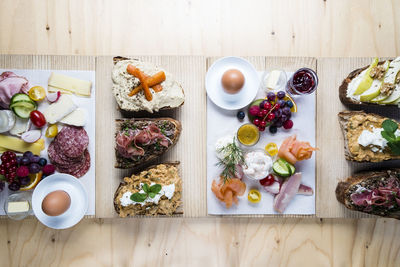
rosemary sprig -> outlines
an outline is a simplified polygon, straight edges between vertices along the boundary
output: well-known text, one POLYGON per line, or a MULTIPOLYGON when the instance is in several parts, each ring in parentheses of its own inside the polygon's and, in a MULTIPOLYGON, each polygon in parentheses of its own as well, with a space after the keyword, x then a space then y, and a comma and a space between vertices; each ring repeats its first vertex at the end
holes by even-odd
POLYGON ((219 166, 223 167, 223 172, 222 170, 221 177, 223 178, 223 182, 226 183, 230 178, 235 176, 236 171, 236 167, 239 163, 239 165, 244 165, 245 163, 243 153, 239 146, 238 146, 234 136, 233 141, 233 142, 223 147, 217 151, 219 154, 224 155, 224 159, 219 159, 217 166, 219 166))

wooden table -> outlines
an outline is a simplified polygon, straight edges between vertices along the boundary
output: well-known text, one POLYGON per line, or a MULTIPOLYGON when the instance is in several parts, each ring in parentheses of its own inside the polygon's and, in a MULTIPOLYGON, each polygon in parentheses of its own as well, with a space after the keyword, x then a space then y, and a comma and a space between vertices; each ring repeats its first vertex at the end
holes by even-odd
MULTIPOLYGON (((394 56, 400 53, 400 1, 375 0, 367 1, 330 0, 274 1, 257 0, 247 1, 180 0, 160 1, 151 0, 111 1, 83 1, 79 0, 61 1, 22 1, 2 0, 0 4, 0 53, 15 54, 140 55, 205 55, 209 56, 242 55, 338 57, 349 56, 394 56)), ((400 266, 399 222, 388 219, 328 219, 216 218, 190 219, 174 218, 170 219, 87 219, 71 229, 60 231, 48 229, 32 218, 21 222, 0 220, 0 265, 9 266, 129 266, 334 266, 400 266)))

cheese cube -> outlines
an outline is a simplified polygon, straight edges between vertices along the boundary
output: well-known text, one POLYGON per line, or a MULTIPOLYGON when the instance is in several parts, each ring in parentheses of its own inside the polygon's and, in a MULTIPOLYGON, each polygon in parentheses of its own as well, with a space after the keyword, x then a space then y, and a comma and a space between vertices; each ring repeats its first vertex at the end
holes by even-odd
POLYGON ((68 95, 61 95, 60 99, 56 102, 47 107, 47 108, 43 113, 45 117, 47 122, 51 124, 54 124, 72 112, 77 108, 77 106, 68 95))

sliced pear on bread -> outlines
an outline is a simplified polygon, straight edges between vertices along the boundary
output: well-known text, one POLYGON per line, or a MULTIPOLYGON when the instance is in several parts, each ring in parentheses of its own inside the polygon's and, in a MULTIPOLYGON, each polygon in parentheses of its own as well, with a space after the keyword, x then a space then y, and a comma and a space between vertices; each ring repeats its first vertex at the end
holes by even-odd
POLYGON ((373 82, 373 78, 370 77, 370 73, 371 69, 377 66, 379 61, 378 58, 375 58, 374 60, 368 68, 365 74, 357 88, 354 93, 354 95, 360 95, 366 91, 370 88, 373 82))

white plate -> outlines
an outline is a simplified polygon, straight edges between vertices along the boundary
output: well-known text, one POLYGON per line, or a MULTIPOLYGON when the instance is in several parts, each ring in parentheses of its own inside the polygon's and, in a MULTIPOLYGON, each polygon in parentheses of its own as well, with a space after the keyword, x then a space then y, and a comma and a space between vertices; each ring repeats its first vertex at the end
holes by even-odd
POLYGON ((67 174, 56 173, 47 177, 37 185, 33 192, 32 203, 33 212, 40 222, 49 227, 55 229, 65 229, 73 226, 81 220, 85 214, 88 208, 88 198, 87 193, 82 183, 76 178, 67 174), (49 216, 44 213, 42 209, 42 201, 48 194, 57 190, 62 190, 68 193, 71 199, 71 204, 68 210, 64 213, 58 216, 49 216))
POLYGON ((259 76, 253 65, 243 58, 235 57, 224 57, 214 62, 208 71, 205 79, 205 83, 208 96, 214 103, 221 108, 228 110, 235 110, 243 108, 252 102, 258 92, 259 82, 259 76), (245 84, 239 93, 233 95, 225 93, 222 87, 221 79, 225 71, 230 69, 237 69, 242 72, 245 78, 245 84))

